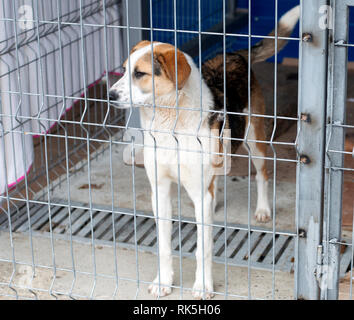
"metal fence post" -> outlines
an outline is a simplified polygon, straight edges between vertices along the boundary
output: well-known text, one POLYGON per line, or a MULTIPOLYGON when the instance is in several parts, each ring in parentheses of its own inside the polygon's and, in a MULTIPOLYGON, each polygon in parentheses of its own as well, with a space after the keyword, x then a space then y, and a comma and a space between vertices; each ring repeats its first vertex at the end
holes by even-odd
POLYGON ((316 274, 318 263, 317 255, 322 238, 323 204, 324 174, 325 134, 327 75, 327 28, 321 28, 319 21, 321 17, 320 10, 321 6, 327 5, 327 0, 314 0, 310 1, 302 0, 301 5, 301 23, 300 28, 302 39, 300 46, 299 85, 299 104, 298 113, 301 120, 298 124, 298 136, 297 141, 299 161, 297 168, 297 229, 298 235, 296 243, 296 249, 298 253, 298 260, 296 264, 296 275, 295 296, 299 299, 319 299, 319 289, 316 274))
POLYGON ((323 299, 338 299, 340 254, 340 249, 342 218, 343 173, 344 155, 345 119, 347 99, 347 74, 349 17, 349 5, 354 6, 354 0, 332 1, 333 15, 331 24, 333 24, 333 32, 331 29, 330 58, 328 82, 329 95, 327 111, 328 115, 326 157, 326 184, 325 195, 326 199, 325 203, 324 244, 325 249, 324 262, 328 267, 329 274, 326 285, 323 289, 322 296, 323 299))

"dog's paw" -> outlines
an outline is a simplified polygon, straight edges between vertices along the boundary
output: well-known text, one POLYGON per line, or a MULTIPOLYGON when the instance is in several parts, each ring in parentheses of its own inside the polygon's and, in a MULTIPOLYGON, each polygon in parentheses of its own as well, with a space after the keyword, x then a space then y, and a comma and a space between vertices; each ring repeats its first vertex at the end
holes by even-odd
POLYGON ((168 295, 171 294, 172 290, 171 285, 173 284, 166 284, 160 283, 160 286, 158 280, 155 279, 153 283, 149 285, 148 290, 149 293, 155 298, 163 297, 168 295))
POLYGON ((198 283, 196 282, 193 287, 193 289, 192 294, 194 299, 199 300, 209 300, 213 298, 214 296, 213 289, 213 285, 211 284, 207 285, 206 283, 205 286, 205 290, 203 290, 203 283, 198 283))
POLYGON ((255 213, 255 217, 258 222, 262 222, 263 223, 267 222, 271 220, 271 212, 269 208, 258 208, 255 213))

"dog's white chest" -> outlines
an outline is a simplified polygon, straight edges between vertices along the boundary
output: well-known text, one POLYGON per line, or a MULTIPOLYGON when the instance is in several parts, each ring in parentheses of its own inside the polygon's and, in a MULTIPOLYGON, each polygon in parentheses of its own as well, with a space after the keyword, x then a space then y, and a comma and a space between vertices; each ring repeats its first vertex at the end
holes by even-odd
POLYGON ((174 133, 170 126, 165 126, 161 123, 155 123, 151 127, 151 131, 145 129, 144 138, 144 157, 145 167, 152 167, 156 166, 166 171, 169 176, 174 179, 178 179, 178 168, 183 171, 181 174, 188 174, 199 171, 203 168, 205 169, 210 168, 212 161, 211 160, 212 141, 210 138, 210 131, 208 125, 204 124, 198 129, 197 125, 189 129, 185 129, 177 126, 174 133))

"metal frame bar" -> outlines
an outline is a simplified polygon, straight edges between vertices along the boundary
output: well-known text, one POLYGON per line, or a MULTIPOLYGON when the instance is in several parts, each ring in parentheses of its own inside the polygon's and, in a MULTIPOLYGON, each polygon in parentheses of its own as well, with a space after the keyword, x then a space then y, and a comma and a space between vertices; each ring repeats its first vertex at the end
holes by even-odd
POLYGON ((299 78, 299 104, 298 108, 299 118, 303 113, 311 116, 311 122, 299 121, 298 126, 299 135, 297 140, 299 161, 297 167, 297 239, 296 243, 298 258, 296 265, 297 283, 295 290, 295 296, 299 299, 319 299, 319 289, 316 276, 318 246, 321 244, 322 238, 324 175, 325 136, 327 84, 327 29, 322 30, 319 25, 319 8, 323 5, 327 5, 327 0, 319 0, 309 1, 303 0, 301 3, 302 13, 300 29, 303 39, 300 45, 299 78))
POLYGON ((344 157, 345 153, 344 148, 347 96, 347 72, 349 32, 349 6, 354 6, 354 1, 349 0, 339 1, 331 0, 331 6, 333 13, 333 25, 334 29, 330 31, 330 52, 328 73, 328 80, 329 94, 327 106, 328 122, 327 121, 326 165, 325 216, 325 224, 323 240, 324 248, 324 263, 329 271, 327 282, 321 293, 321 298, 333 300, 338 299, 339 293, 339 282, 340 272, 339 268, 340 260, 340 244, 342 237, 342 203, 343 189, 344 157))

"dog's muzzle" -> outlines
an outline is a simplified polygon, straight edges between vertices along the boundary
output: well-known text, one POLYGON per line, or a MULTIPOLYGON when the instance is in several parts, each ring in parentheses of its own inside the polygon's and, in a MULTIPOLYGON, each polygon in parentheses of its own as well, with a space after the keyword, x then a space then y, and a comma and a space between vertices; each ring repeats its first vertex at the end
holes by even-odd
POLYGON ((127 108, 128 107, 123 104, 122 104, 119 102, 120 96, 118 91, 114 89, 110 89, 108 95, 108 101, 110 105, 116 108, 123 109, 127 108))

